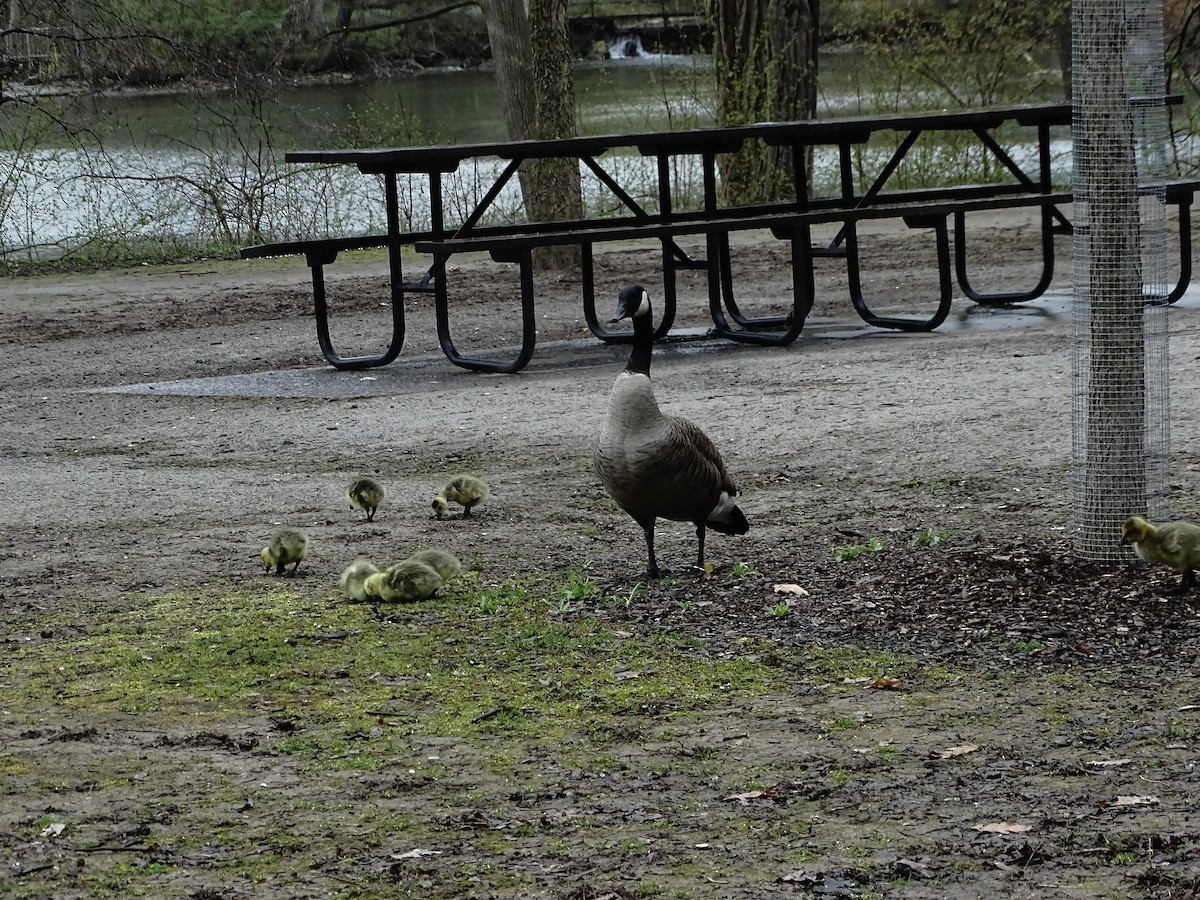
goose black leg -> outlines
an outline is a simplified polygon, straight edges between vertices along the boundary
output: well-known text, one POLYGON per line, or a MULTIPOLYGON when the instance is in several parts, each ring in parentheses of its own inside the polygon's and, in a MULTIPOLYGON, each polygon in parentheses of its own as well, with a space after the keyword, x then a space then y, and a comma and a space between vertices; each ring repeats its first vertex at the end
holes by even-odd
POLYGON ((655 579, 660 578, 661 574, 656 562, 654 546, 654 523, 652 519, 649 525, 643 525, 648 555, 648 562, 647 577, 655 579))
POLYGON ((703 574, 705 567, 705 523, 698 523, 696 526, 698 544, 697 567, 703 574))
POLYGON ((1191 568, 1183 571, 1180 582, 1177 586, 1164 592, 1171 595, 1186 593, 1196 586, 1197 582, 1195 572, 1191 568))

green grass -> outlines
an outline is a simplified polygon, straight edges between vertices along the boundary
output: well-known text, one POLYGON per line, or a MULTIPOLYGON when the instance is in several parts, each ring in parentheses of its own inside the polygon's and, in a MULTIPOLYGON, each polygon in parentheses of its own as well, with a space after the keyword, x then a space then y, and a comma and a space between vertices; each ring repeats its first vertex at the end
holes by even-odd
MULTIPOLYGON (((690 710, 734 696, 763 694, 776 685, 777 673, 759 661, 708 659, 692 641, 668 633, 634 636, 585 615, 565 616, 564 601, 587 595, 591 583, 577 570, 545 583, 501 585, 420 605, 396 607, 380 618, 369 606, 303 596, 287 589, 250 587, 226 592, 181 592, 148 599, 140 606, 69 640, 31 642, 0 661, 0 702, 5 708, 30 710, 52 703, 61 707, 155 714, 204 722, 259 708, 323 729, 282 738, 279 749, 316 758, 351 753, 339 762, 343 767, 371 768, 379 762, 364 749, 353 753, 346 733, 372 720, 379 709, 406 716, 407 729, 416 734, 467 735, 488 732, 521 732, 548 738, 579 720, 602 720, 643 709, 690 710), (638 678, 617 679, 617 672, 637 670, 638 678)), ((55 628, 48 620, 38 631, 55 628)))
POLYGON ((884 549, 884 545, 878 538, 872 538, 866 543, 846 546, 835 548, 834 553, 835 559, 839 562, 845 562, 852 561, 858 558, 863 554, 869 552, 878 552, 884 549))

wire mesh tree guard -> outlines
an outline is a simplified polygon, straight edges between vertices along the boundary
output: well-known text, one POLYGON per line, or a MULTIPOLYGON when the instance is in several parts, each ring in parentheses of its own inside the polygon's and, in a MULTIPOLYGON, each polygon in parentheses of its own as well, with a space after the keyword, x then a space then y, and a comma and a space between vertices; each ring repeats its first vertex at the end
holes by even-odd
POLYGON ((1165 183, 1167 135, 1162 0, 1072 0, 1073 206, 1072 474, 1074 550, 1080 558, 1116 561, 1126 556, 1119 542, 1121 523, 1132 514, 1166 517, 1170 435, 1165 183))

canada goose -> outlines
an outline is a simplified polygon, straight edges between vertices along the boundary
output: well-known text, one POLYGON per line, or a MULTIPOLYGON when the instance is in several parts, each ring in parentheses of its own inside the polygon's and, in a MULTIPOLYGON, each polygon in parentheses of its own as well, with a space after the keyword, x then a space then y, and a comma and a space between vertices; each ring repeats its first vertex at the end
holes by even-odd
POLYGON ((441 576, 443 583, 463 572, 463 566, 457 557, 445 550, 438 548, 430 548, 415 552, 408 559, 424 563, 434 569, 441 576))
POLYGON ((611 392, 607 416, 594 452, 594 466, 609 495, 643 528, 648 554, 648 576, 661 577, 654 553, 654 529, 656 518, 694 522, 698 541, 697 568, 704 569, 705 527, 726 534, 746 534, 750 525, 734 500, 736 489, 715 446, 699 427, 683 418, 660 413, 649 375, 653 344, 651 301, 642 287, 630 284, 621 289, 612 323, 631 317, 633 325, 632 351, 626 368, 616 379, 611 392))
POLYGON ((436 570, 425 563, 413 560, 405 560, 369 576, 364 583, 364 591, 370 598, 391 602, 414 602, 431 598, 442 586, 443 580, 436 570))
POLYGON ((272 537, 268 545, 261 550, 261 556, 264 566, 268 572, 274 566, 276 575, 283 575, 287 565, 292 564, 291 575, 295 575, 300 562, 306 557, 309 547, 309 539, 305 532, 298 528, 286 527, 277 531, 272 537))
POLYGON ((347 487, 344 495, 351 508, 366 511, 368 522, 372 521, 376 511, 383 502, 386 496, 386 489, 373 479, 364 477, 356 480, 347 487))
POLYGON ((1182 593, 1194 587, 1197 582, 1194 570, 1200 563, 1200 526, 1186 522, 1174 522, 1156 526, 1138 516, 1131 516, 1122 525, 1122 542, 1132 544, 1138 557, 1148 562, 1161 562, 1182 573, 1179 585, 1168 593, 1182 593))
POLYGON ((458 475, 449 480, 432 502, 436 517, 440 519, 446 511, 449 501, 463 506, 463 518, 469 517, 472 508, 485 500, 489 494, 488 485, 480 478, 469 475, 458 475))
POLYGON ((339 586, 346 596, 357 601, 365 601, 373 598, 366 590, 366 582, 369 577, 378 573, 378 568, 368 560, 360 559, 354 562, 343 571, 339 578, 339 586))

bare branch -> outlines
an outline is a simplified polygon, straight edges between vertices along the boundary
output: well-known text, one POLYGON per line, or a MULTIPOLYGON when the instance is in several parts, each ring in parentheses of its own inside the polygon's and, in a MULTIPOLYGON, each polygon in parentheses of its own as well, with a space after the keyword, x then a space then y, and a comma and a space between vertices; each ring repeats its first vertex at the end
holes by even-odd
POLYGON ((378 31, 415 23, 435 18, 462 8, 476 6, 475 0, 466 0, 464 2, 455 3, 428 13, 402 19, 395 19, 375 24, 356 26, 348 26, 328 32, 323 37, 328 37, 353 33, 378 31))

